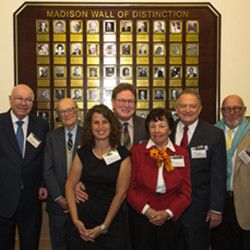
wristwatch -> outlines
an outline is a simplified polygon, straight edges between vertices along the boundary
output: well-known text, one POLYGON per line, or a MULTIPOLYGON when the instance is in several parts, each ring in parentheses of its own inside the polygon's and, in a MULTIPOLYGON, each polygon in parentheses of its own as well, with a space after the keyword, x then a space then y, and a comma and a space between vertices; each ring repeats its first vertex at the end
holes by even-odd
POLYGON ((101 224, 100 227, 101 230, 101 234, 106 234, 108 231, 107 227, 103 224, 101 224))

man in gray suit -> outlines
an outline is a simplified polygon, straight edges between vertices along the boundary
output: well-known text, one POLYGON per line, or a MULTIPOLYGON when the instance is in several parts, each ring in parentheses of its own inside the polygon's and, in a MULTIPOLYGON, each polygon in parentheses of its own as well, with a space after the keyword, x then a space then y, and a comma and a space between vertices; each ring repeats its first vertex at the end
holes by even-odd
POLYGON ((179 241, 180 245, 179 250, 209 250, 210 229, 219 225, 222 220, 222 214, 224 203, 224 199, 226 187, 226 155, 225 140, 223 131, 199 119, 202 108, 199 94, 191 90, 184 90, 177 99, 176 106, 176 111, 180 119, 177 125, 176 130, 172 133, 171 138, 176 144, 187 148, 190 156, 190 166, 192 186, 192 202, 189 208, 185 211, 180 219, 182 231, 182 237, 179 241))
POLYGON ((74 155, 81 144, 81 130, 77 123, 78 121, 78 108, 76 102, 69 98, 65 98, 59 101, 57 109, 58 114, 63 126, 52 131, 47 134, 45 150, 44 167, 44 177, 45 183, 48 189, 49 196, 46 209, 48 213, 49 219, 50 234, 52 249, 55 250, 67 250, 66 237, 66 224, 70 218, 68 212, 68 206, 65 197, 64 187, 69 169, 74 155))

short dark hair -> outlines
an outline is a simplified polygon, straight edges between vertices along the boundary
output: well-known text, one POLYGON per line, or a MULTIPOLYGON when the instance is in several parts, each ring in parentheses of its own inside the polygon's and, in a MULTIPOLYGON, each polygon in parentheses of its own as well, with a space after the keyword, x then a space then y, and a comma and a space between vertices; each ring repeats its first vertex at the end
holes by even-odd
POLYGON ((113 89, 112 94, 112 100, 115 100, 118 94, 123 91, 127 90, 131 91, 135 98, 135 100, 137 99, 136 90, 133 86, 134 85, 132 85, 128 83, 121 83, 119 84, 113 89))
POLYGON ((152 121, 156 122, 160 120, 161 122, 165 116, 168 123, 169 129, 172 131, 174 128, 174 121, 172 116, 170 112, 165 109, 161 108, 155 108, 153 109, 152 109, 148 115, 147 115, 145 123, 145 127, 148 134, 149 134, 149 123, 152 121))
POLYGON ((94 113, 98 113, 103 115, 109 122, 111 127, 111 132, 109 138, 111 148, 115 148, 116 147, 120 144, 121 134, 121 125, 120 123, 114 114, 106 105, 102 104, 98 105, 96 105, 91 108, 87 113, 84 120, 83 129, 83 147, 86 148, 88 147, 93 148, 95 145, 95 139, 92 132, 92 118, 94 113))

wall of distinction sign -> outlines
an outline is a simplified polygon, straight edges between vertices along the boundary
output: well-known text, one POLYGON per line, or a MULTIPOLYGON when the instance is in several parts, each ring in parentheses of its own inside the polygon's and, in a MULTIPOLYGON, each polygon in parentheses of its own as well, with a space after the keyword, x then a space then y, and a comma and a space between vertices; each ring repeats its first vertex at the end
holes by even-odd
POLYGON ((123 82, 129 83, 135 86, 137 91, 137 114, 144 117, 153 107, 164 107, 174 111, 175 100, 179 92, 186 88, 196 89, 200 94, 203 102, 202 118, 210 122, 215 122, 219 115, 220 41, 220 15, 210 4, 142 3, 81 3, 25 2, 14 14, 15 36, 15 84, 23 82, 30 84, 35 93, 35 99, 34 112, 50 121, 52 127, 60 125, 56 111, 57 101, 65 97, 71 97, 76 100, 83 115, 93 105, 101 103, 111 106, 111 96, 112 90, 118 83, 123 82))

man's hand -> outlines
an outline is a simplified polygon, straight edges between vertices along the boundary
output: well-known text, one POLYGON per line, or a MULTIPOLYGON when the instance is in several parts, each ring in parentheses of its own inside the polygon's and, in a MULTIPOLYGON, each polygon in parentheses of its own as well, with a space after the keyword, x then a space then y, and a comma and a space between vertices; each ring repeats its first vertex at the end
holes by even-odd
POLYGON ((39 190, 39 198, 38 196, 39 200, 46 200, 48 196, 48 192, 46 188, 40 187, 39 190))
POLYGON ((56 201, 60 206, 63 210, 64 213, 68 213, 69 212, 68 207, 68 205, 66 199, 63 197, 59 198, 61 199, 56 200, 56 201))
POLYGON ((87 200, 88 200, 88 195, 85 191, 85 185, 81 182, 80 182, 76 185, 75 190, 75 199, 77 203, 84 202, 87 200))
POLYGON ((219 214, 214 212, 210 210, 211 211, 208 211, 206 219, 206 222, 209 223, 209 228, 214 228, 218 226, 222 221, 222 214, 219 214))

